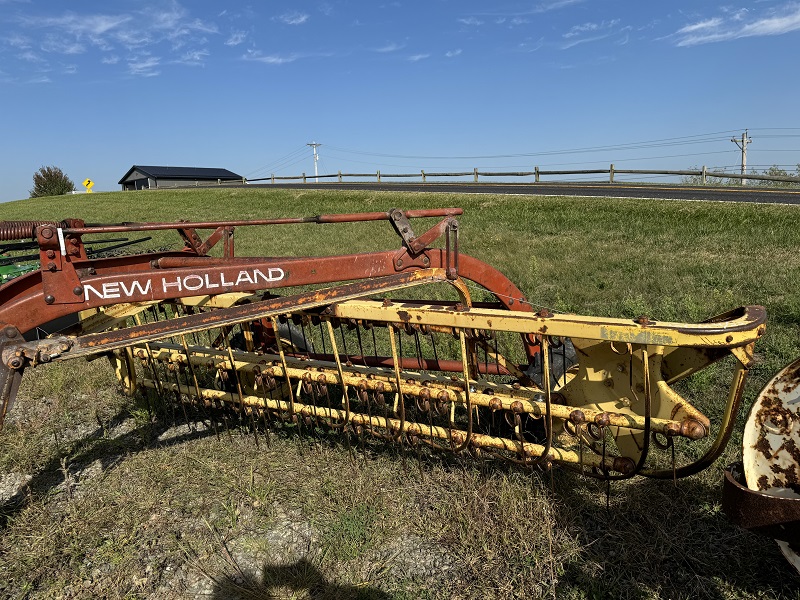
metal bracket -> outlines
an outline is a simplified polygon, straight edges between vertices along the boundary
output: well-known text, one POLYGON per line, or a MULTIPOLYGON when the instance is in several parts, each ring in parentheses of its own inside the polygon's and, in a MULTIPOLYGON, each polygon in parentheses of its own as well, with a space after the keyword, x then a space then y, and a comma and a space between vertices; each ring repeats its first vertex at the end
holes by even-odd
POLYGON ((0 355, 4 356, 0 366, 0 430, 6 414, 13 405, 22 377, 25 361, 13 355, 6 362, 5 357, 7 348, 16 346, 23 338, 18 329, 10 325, 0 326, 0 355))
POLYGON ((398 234, 402 238, 404 245, 415 253, 417 253, 422 249, 418 247, 417 238, 411 226, 410 222, 403 211, 399 209, 394 208, 389 210, 390 218, 390 222, 398 234))

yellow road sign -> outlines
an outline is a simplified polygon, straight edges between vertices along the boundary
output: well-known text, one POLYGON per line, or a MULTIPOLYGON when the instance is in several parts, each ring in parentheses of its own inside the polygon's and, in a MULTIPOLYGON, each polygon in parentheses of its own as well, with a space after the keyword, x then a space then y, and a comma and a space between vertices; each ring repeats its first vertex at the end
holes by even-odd
POLYGON ((91 189, 94 185, 94 182, 88 178, 83 182, 83 184, 82 185, 87 188, 87 192, 91 194, 91 189))

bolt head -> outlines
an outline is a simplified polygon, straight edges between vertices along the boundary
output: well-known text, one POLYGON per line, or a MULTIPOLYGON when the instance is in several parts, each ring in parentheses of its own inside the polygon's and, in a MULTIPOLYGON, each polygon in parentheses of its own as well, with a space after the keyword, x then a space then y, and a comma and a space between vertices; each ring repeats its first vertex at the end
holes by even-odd
POLYGON ((9 327, 4 328, 4 333, 7 338, 13 338, 17 336, 17 330, 13 327, 9 327))
POLYGON ((47 294, 44 299, 46 304, 52 304, 55 302, 55 298, 53 295, 47 294))
POLYGON ((81 296, 83 294, 84 290, 82 286, 76 286, 73 290, 73 294, 77 296, 81 296))

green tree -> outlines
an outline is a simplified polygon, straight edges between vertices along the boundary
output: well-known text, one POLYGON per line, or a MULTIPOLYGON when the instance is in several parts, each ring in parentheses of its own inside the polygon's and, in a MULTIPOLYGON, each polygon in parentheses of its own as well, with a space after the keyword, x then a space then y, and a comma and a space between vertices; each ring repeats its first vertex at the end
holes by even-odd
MULTIPOLYGON (((780 177, 800 177, 800 166, 799 164, 795 173, 789 172, 781 168, 777 165, 773 165, 768 169, 761 172, 760 175, 780 177)), ((798 182, 794 181, 782 181, 760 180, 752 182, 755 184, 762 187, 781 188, 794 188, 798 187, 798 182)), ((758 174, 756 171, 754 174, 758 174)))
POLYGON ((30 198, 49 196, 63 195, 75 190, 75 185, 71 179, 59 168, 54 166, 43 166, 33 174, 34 187, 30 192, 30 198))
MULTIPOLYGON (((714 186, 727 186, 734 185, 738 182, 729 178, 714 177, 707 174, 705 185, 714 186)), ((681 177, 681 184, 695 186, 704 185, 703 179, 702 175, 689 175, 681 177)), ((687 170, 692 170, 696 171, 701 169, 696 165, 687 170)))

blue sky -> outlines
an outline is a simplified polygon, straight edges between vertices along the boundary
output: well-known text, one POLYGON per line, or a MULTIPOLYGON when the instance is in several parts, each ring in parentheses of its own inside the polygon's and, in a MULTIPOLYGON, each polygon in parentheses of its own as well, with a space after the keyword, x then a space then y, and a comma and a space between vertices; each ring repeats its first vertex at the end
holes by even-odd
POLYGON ((395 172, 486 169, 595 168, 614 162, 618 168, 686 168, 697 165, 733 167, 741 155, 729 138, 749 128, 748 164, 793 166, 800 161, 799 79, 796 74, 800 47, 800 2, 770 1, 732 2, 591 0, 372 2, 363 1, 227 2, 156 0, 149 2, 0 0, 0 119, 3 141, 0 151, 0 202, 27 197, 34 171, 42 165, 59 165, 77 183, 91 177, 97 190, 118 190, 117 180, 134 164, 224 167, 250 178, 314 171, 308 142, 320 142, 320 172, 395 172))

